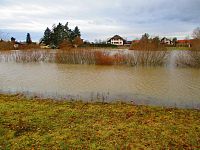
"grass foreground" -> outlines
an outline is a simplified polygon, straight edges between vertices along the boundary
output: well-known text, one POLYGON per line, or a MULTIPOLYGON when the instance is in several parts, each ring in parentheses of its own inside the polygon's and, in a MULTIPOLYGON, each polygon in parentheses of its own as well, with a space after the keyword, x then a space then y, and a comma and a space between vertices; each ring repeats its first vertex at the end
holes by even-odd
POLYGON ((39 99, 34 98, 30 99, 20 95, 4 95, 0 94, 0 149, 196 149, 200 148, 200 110, 179 109, 144 106, 138 106, 122 103, 117 103, 113 104, 73 102, 67 101, 59 101, 39 99))

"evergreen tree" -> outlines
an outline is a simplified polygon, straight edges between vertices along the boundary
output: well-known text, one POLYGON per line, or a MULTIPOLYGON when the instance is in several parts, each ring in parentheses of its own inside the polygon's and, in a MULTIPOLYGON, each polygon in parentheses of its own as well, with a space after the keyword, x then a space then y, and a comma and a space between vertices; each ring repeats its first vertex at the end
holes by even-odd
POLYGON ((73 32, 70 28, 68 32, 69 37, 68 38, 70 42, 74 42, 73 41, 75 38, 74 30, 73 32))
POLYGON ((44 35, 42 39, 42 42, 47 45, 50 45, 51 43, 51 34, 52 34, 50 29, 47 27, 44 33, 44 35))
POLYGON ((160 40, 158 36, 154 37, 152 40, 151 38, 152 43, 158 46, 160 44, 160 40))
POLYGON ((79 26, 76 26, 73 32, 74 32, 74 36, 76 37, 80 37, 81 35, 80 31, 78 27, 79 26))
POLYGON ((41 42, 45 43, 45 44, 57 47, 59 47, 59 46, 64 40, 69 41, 72 45, 74 41, 74 40, 76 37, 80 37, 81 35, 79 28, 76 26, 72 31, 68 26, 68 22, 64 25, 63 26, 60 22, 58 25, 53 25, 52 30, 51 30, 48 28, 45 30, 43 38, 42 37, 41 42))
POLYGON ((177 42, 177 38, 175 36, 172 40, 174 46, 176 46, 177 42))
POLYGON ((149 35, 150 34, 146 33, 143 35, 142 36, 141 40, 148 40, 149 39, 149 35))
POLYGON ((56 46, 58 46, 64 39, 64 26, 60 23, 55 27, 53 28, 52 41, 52 43, 56 46))
POLYGON ((31 44, 32 42, 31 38, 30 33, 27 33, 26 42, 27 44, 31 44))
POLYGON ((13 37, 11 37, 11 42, 15 42, 16 39, 13 37))
POLYGON ((64 27, 64 38, 65 40, 69 40, 69 32, 70 30, 68 26, 68 22, 64 25, 63 29, 64 27))
POLYGON ((140 41, 144 43, 148 43, 149 41, 149 34, 148 33, 144 33, 146 34, 142 35, 142 37, 140 41))

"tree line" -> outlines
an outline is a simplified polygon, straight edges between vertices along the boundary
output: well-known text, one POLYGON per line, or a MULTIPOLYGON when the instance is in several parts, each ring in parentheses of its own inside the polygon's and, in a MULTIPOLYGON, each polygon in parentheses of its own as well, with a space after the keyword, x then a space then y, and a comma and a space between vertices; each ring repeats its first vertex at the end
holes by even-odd
POLYGON ((76 47, 82 43, 81 41, 82 41, 80 37, 81 37, 81 33, 77 25, 73 30, 68 27, 68 22, 64 25, 58 22, 58 25, 53 25, 52 29, 51 30, 48 26, 46 29, 40 43, 43 43, 50 46, 50 47, 54 47, 57 48, 61 46, 59 45, 72 45, 76 47))

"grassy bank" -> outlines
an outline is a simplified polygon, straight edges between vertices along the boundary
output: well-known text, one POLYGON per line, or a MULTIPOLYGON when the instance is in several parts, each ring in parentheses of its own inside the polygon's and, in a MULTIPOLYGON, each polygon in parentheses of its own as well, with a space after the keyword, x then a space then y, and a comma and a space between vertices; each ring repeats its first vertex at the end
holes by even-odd
POLYGON ((148 148, 157 149, 167 148, 194 149, 199 146, 200 136, 200 112, 196 110, 177 109, 141 106, 137 106, 119 103, 113 104, 92 103, 72 102, 47 100, 27 99, 19 95, 0 95, 0 149, 82 149, 135 149, 139 148, 144 149, 148 148))
POLYGON ((167 50, 191 50, 191 48, 189 47, 167 47, 167 50))

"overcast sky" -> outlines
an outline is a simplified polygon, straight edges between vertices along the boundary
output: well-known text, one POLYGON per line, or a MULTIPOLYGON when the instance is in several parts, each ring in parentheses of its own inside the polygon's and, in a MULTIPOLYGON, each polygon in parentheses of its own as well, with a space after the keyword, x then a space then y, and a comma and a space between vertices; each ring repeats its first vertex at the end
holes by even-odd
POLYGON ((26 33, 29 32, 33 40, 37 42, 41 38, 46 27, 51 27, 59 22, 64 23, 69 22, 69 26, 73 29, 76 25, 81 29, 82 37, 86 40, 93 41, 96 39, 106 39, 116 34, 118 34, 131 40, 139 37, 146 32, 154 36, 163 36, 172 37, 176 36, 180 39, 190 36, 194 28, 200 26, 200 0, 0 0, 0 36, 8 37, 13 36, 18 40, 24 41, 26 37, 26 33))

